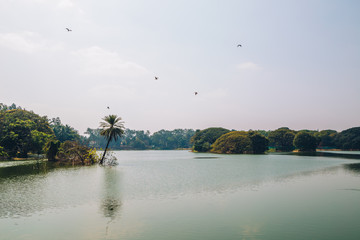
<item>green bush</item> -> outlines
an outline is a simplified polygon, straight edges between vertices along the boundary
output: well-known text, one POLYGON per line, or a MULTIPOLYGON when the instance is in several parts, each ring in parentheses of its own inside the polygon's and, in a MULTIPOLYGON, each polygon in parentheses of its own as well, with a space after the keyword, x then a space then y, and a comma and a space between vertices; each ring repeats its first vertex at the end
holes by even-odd
POLYGON ((252 142, 249 136, 246 132, 240 131, 233 131, 235 132, 230 132, 225 134, 218 138, 212 146, 211 152, 218 153, 237 154, 248 153, 253 153, 252 142))

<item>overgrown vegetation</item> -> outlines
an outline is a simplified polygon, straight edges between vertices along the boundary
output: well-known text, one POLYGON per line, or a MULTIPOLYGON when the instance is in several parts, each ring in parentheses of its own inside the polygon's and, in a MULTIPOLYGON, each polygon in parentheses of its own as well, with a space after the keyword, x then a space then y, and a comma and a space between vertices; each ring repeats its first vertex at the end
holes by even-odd
POLYGON ((0 158, 6 159, 18 157, 19 158, 27 158, 29 153, 39 155, 44 153, 48 157, 49 161, 57 161, 65 163, 88 165, 95 163, 97 160, 96 150, 89 147, 81 142, 82 138, 74 129, 67 125, 62 125, 59 117, 50 121, 46 116, 42 117, 31 111, 26 110, 13 104, 10 107, 0 103, 0 158))
POLYGON ((43 152, 43 148, 48 141, 55 139, 55 135, 49 124, 49 123, 46 117, 41 117, 33 112, 24 110, 19 108, 7 110, 3 110, 4 108, 0 112, 0 145, 9 157, 15 157, 26 158, 29 152, 36 154, 40 154, 43 152))

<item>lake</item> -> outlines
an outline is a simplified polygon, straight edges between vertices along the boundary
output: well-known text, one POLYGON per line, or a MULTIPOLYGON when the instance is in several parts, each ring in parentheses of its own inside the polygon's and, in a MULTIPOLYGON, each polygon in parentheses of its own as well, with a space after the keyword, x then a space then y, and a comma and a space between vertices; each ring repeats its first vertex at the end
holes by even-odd
POLYGON ((120 164, 114 167, 53 167, 51 163, 38 161, 0 162, 0 240, 33 239, 100 239, 149 240, 212 239, 216 240, 249 239, 360 239, 360 160, 335 157, 324 157, 268 154, 270 155, 222 155, 184 151, 118 151, 114 153, 120 164))

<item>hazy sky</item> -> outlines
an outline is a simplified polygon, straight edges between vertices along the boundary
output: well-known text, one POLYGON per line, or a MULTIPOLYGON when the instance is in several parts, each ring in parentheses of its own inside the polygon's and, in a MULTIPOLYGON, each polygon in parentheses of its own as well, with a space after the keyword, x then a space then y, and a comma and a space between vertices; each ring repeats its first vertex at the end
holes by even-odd
POLYGON ((43 116, 60 117, 63 123, 71 125, 82 133, 89 127, 97 128, 102 117, 109 114, 116 114, 122 117, 127 128, 154 131, 162 129, 188 128, 199 129, 215 126, 238 130, 259 129, 272 130, 285 126, 294 129, 329 129, 342 130, 360 125, 360 1, 303 0, 299 1, 281 0, 218 0, 101 0, 0 0, 0 102, 8 105, 14 103, 43 116), (69 33, 65 28, 74 30, 69 33), (154 76, 160 77, 156 82, 154 76))

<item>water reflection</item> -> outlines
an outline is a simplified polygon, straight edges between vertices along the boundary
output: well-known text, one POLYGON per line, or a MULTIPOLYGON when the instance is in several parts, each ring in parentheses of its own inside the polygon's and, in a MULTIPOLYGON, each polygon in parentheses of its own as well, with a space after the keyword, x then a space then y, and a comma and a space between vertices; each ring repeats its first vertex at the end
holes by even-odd
POLYGON ((116 168, 112 167, 104 167, 104 176, 103 189, 101 193, 101 210, 104 217, 108 219, 106 230, 106 234, 108 233, 111 223, 115 221, 120 214, 122 204, 121 197, 121 183, 122 177, 121 173, 116 168))
POLYGON ((18 164, 20 165, 15 165, 4 167, 0 167, 0 179, 2 178, 6 179, 7 178, 18 176, 31 175, 41 174, 45 174, 48 172, 49 168, 49 163, 46 161, 38 160, 40 161, 34 161, 22 162, 18 164))
POLYGON ((355 173, 357 175, 359 175, 360 173, 360 163, 355 163, 353 164, 348 164, 344 166, 345 170, 350 171, 348 172, 355 173))

